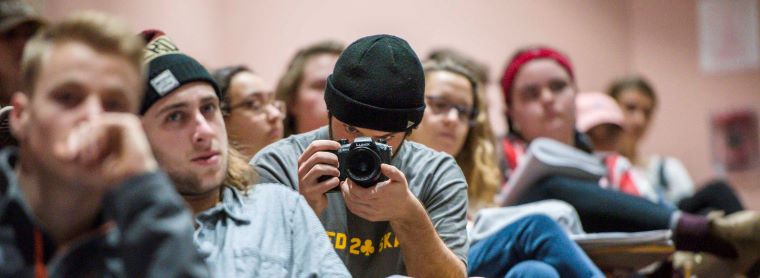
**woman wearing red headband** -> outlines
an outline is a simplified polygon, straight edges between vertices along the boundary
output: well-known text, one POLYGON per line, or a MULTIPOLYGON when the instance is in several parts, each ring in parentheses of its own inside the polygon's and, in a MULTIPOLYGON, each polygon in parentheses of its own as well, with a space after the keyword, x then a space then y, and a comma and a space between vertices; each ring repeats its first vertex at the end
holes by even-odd
MULTIPOLYGON (((552 176, 533 185, 519 197, 519 204, 548 199, 564 200, 574 206, 580 215, 584 230, 588 232, 637 231, 664 229, 673 229, 673 240, 677 249, 681 250, 709 252, 725 258, 737 258, 736 271, 744 273, 760 256, 760 216, 755 212, 745 211, 728 217, 711 220, 656 205, 644 199, 602 189, 596 184, 568 177, 552 176)), ((508 111, 509 135, 502 142, 507 168, 513 170, 520 161, 526 145, 538 137, 547 137, 588 152, 592 149, 586 139, 575 130, 575 96, 577 91, 572 66, 568 57, 547 46, 520 50, 513 56, 506 69, 501 83, 508 111)), ((507 179, 512 171, 506 170, 507 179)))

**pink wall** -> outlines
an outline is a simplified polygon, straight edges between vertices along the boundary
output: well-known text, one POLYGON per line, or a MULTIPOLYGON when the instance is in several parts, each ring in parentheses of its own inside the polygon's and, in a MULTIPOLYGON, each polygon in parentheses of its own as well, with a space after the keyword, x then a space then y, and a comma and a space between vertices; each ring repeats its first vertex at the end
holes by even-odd
MULTIPOLYGON (((334 38, 348 43, 362 36, 380 33, 395 34, 407 39, 420 56, 426 55, 431 49, 444 46, 457 48, 488 64, 495 79, 502 70, 506 59, 516 48, 530 44, 550 44, 567 52, 575 62, 581 88, 600 89, 614 76, 628 68, 629 57, 627 7, 625 1, 581 0, 559 1, 439 1, 429 0, 411 1, 399 0, 377 1, 304 1, 292 0, 278 1, 266 0, 262 1, 146 0, 123 1, 105 0, 43 0, 44 14, 52 18, 59 18, 76 9, 95 9, 115 14, 127 19, 136 29, 159 28, 167 32, 184 51, 194 56, 212 68, 233 63, 247 63, 273 83, 284 70, 286 63, 298 48, 321 39, 334 38)), ((499 95, 498 91, 494 86, 490 93, 499 95)))
POLYGON ((631 1, 632 21, 631 37, 632 47, 632 71, 645 73, 655 85, 661 96, 661 108, 658 112, 656 121, 645 145, 645 151, 670 153, 683 159, 696 179, 704 179, 711 175, 709 145, 709 116, 714 112, 736 107, 760 108, 760 70, 748 70, 725 74, 708 74, 700 72, 698 62, 698 39, 695 1, 631 1), (673 16, 673 11, 682 11, 677 16, 673 16))
MULTIPOLYGON (((165 30, 182 49, 213 68, 233 63, 246 63, 273 82, 284 71, 285 63, 299 47, 320 39, 333 38, 348 43, 362 36, 378 33, 395 34, 407 39, 422 57, 435 47, 447 46, 459 49, 488 64, 495 80, 503 69, 503 63, 516 48, 529 44, 548 44, 563 50, 570 55, 575 64, 580 90, 603 90, 611 79, 626 73, 640 72, 649 77, 661 95, 661 105, 652 129, 643 148, 644 152, 672 154, 683 159, 696 181, 703 181, 712 175, 710 164, 708 121, 710 112, 737 106, 760 108, 760 72, 754 71, 717 75, 701 74, 698 67, 696 0, 661 1, 655 0, 634 0, 504 1, 482 0, 477 1, 423 0, 350 1, 346 0, 308 1, 289 0, 279 1, 136 0, 132 1, 98 0, 36 0, 41 2, 44 14, 52 18, 59 18, 76 9, 94 9, 116 14, 128 20, 136 29, 157 28, 165 30)), ((747 184, 749 180, 739 178, 738 183, 747 184)), ((490 92, 499 94, 494 85, 490 92)))
MULTIPOLYGON (((673 155, 682 159, 696 182, 703 182, 714 175, 711 165, 709 118, 713 112, 734 108, 750 108, 760 112, 760 70, 747 70, 730 73, 712 74, 702 73, 699 68, 699 57, 697 21, 697 1, 685 0, 671 1, 637 0, 629 2, 630 12, 630 37, 631 47, 630 58, 631 64, 630 71, 646 74, 654 84, 661 100, 654 124, 645 142, 643 150, 649 153, 663 153, 673 155)), ((731 174, 729 178, 738 186, 740 191, 760 193, 758 182, 760 175, 757 170, 750 172, 731 174)), ((754 202, 749 204, 760 208, 754 202)))
POLYGON ((335 38, 348 43, 362 36, 379 33, 395 34, 407 39, 420 54, 425 55, 432 47, 451 46, 465 51, 490 65, 495 73, 500 71, 507 56, 519 46, 535 43, 544 43, 556 46, 569 53, 577 62, 581 85, 597 87, 606 82, 613 74, 625 70, 628 59, 626 8, 624 1, 482 1, 475 5, 468 1, 407 1, 401 0, 379 1, 241 1, 167 0, 159 1, 48 0, 43 6, 45 15, 56 19, 76 9, 95 9, 115 14, 127 19, 137 29, 152 27, 164 29, 186 51, 213 67, 238 62, 247 62, 271 80, 277 78, 296 49, 306 44, 325 38, 335 38))

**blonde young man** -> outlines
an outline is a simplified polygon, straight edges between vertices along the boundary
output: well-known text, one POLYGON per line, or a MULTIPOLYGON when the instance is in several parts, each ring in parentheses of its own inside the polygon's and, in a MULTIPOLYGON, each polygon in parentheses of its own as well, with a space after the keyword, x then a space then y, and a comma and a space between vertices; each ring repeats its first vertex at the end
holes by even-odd
POLYGON ((169 180, 159 169, 136 114, 142 97, 141 44, 124 25, 100 14, 84 13, 69 18, 40 33, 29 42, 22 59, 23 92, 14 94, 12 101, 11 128, 20 143, 20 149, 6 148, 0 154, 0 262, 0 276, 73 277, 93 276, 144 277, 208 276, 208 271, 192 245, 191 218, 182 201, 174 191, 169 180))

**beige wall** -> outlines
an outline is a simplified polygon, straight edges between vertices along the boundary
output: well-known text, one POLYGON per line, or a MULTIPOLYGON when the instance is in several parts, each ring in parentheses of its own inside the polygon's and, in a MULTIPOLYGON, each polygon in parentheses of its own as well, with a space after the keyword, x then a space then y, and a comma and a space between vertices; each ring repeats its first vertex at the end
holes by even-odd
POLYGON ((123 16, 137 29, 158 28, 165 30, 182 49, 212 67, 242 62, 251 66, 272 82, 283 72, 287 60, 301 46, 325 38, 334 38, 348 43, 362 36, 378 33, 395 34, 407 39, 422 57, 435 47, 448 46, 462 50, 491 66, 493 79, 497 80, 507 58, 516 48, 529 44, 549 44, 570 54, 576 68, 579 86, 583 90, 602 90, 612 78, 626 73, 639 72, 647 75, 661 94, 661 104, 654 126, 645 142, 644 151, 671 154, 683 159, 696 181, 703 181, 711 176, 708 127, 709 114, 713 111, 738 106, 760 107, 760 72, 756 71, 717 75, 701 74, 698 67, 696 0, 678 0, 672 1, 642 0, 496 1, 492 0, 458 1, 444 0, 330 1, 268 0, 259 1, 153 0, 116 1, 112 0, 39 0, 46 16, 59 18, 73 10, 85 8, 101 10, 123 16))

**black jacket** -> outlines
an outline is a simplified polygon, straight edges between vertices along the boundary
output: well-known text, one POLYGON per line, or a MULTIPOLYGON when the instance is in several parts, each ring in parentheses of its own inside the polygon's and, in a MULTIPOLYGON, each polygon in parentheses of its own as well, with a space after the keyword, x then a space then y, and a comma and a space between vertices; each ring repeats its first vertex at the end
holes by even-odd
POLYGON ((155 172, 131 178, 106 194, 103 200, 92 200, 102 202, 101 218, 92 227, 99 227, 89 234, 81 236, 73 241, 65 248, 59 248, 38 222, 25 202, 12 167, 17 155, 16 148, 5 148, 0 153, 0 277, 30 277, 34 275, 35 255, 35 230, 40 231, 44 242, 43 260, 49 277, 209 277, 208 269, 194 247, 192 234, 193 230, 191 214, 167 177, 161 172, 155 172))

